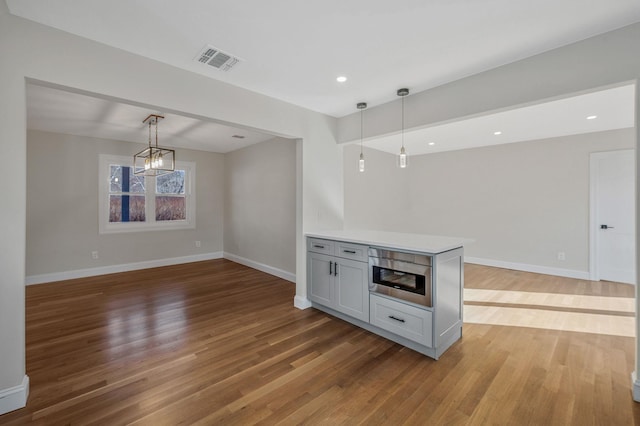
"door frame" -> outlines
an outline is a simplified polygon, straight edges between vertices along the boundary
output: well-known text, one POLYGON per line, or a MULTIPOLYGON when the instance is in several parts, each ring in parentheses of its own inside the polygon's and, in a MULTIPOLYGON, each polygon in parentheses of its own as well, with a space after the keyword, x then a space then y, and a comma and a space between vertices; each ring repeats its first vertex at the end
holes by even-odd
MULTIPOLYGON (((598 193, 597 188, 597 160, 615 152, 628 151, 634 156, 634 148, 624 149, 596 152, 590 153, 589 174, 590 172, 589 219, 589 276, 591 281, 600 281, 600 277, 598 267, 598 256, 597 256, 600 238, 600 234, 598 230, 597 204, 596 202, 598 193)), ((638 244, 636 238, 636 252, 638 249, 638 244)), ((637 198, 636 191, 633 195, 637 198)), ((636 165, 636 176, 637 174, 637 163, 636 165)))

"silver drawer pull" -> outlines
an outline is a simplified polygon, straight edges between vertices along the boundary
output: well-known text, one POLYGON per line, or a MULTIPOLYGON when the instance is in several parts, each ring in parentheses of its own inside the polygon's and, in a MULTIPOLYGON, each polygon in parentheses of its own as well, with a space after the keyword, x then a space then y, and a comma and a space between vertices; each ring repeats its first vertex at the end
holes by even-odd
POLYGON ((325 247, 326 246, 314 244, 313 247, 316 248, 324 249, 325 247))
POLYGON ((389 318, 402 323, 405 323, 405 320, 400 318, 398 318, 392 315, 390 315, 389 318))
POLYGON ((345 253, 356 254, 356 251, 352 250, 346 250, 346 249, 342 251, 345 253))

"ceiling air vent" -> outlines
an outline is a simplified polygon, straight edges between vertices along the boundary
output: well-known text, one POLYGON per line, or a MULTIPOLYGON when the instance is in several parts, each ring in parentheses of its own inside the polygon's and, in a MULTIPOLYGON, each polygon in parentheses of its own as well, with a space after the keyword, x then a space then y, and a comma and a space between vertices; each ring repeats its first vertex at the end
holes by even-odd
POLYGON ((220 70, 225 71, 231 70, 236 64, 240 62, 240 59, 222 51, 219 49, 210 45, 206 45, 194 60, 220 70))

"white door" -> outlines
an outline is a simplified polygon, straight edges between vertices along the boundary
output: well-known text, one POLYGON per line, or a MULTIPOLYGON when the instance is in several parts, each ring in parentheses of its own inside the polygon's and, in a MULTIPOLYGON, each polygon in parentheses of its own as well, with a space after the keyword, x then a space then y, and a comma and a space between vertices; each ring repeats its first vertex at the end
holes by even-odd
POLYGON ((592 244, 591 269, 592 279, 621 282, 635 284, 636 280, 635 271, 635 163, 633 150, 615 151, 591 154, 592 198, 592 206, 591 235, 595 248, 592 244))

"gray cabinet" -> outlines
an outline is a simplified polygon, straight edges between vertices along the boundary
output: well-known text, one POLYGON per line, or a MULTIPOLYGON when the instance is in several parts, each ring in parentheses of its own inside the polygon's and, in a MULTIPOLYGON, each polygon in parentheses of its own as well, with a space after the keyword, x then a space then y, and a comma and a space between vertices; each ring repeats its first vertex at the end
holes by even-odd
MULTIPOLYGON (((407 255, 425 255, 431 258, 426 279, 432 284, 424 287, 432 303, 422 304, 403 297, 374 290, 369 292, 369 245, 319 238, 308 236, 307 241, 307 266, 308 297, 316 308, 436 359, 462 337, 463 311, 462 293, 464 280, 463 246, 443 249, 435 253, 406 250, 407 255)), ((374 248, 385 250, 383 245, 377 244, 374 248)))
POLYGON ((352 244, 321 240, 310 239, 308 247, 308 257, 309 299, 313 302, 323 305, 362 321, 369 321, 368 265, 366 261, 366 247, 352 244))

